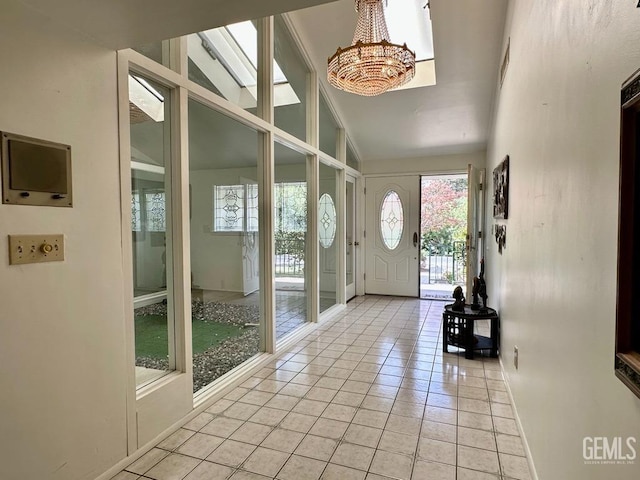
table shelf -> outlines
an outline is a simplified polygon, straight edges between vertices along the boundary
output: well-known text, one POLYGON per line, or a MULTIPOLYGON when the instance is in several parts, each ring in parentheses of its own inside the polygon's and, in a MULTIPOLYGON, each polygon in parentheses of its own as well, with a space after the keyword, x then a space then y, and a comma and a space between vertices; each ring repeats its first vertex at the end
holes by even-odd
POLYGON ((483 311, 472 310, 469 305, 465 305, 464 311, 455 311, 452 304, 445 306, 443 314, 443 350, 446 354, 449 345, 464 349, 466 359, 474 359, 474 351, 481 350, 490 350, 491 357, 497 357, 498 353, 499 331, 499 318, 497 312, 493 309, 489 308, 483 311), (475 320, 489 320, 491 323, 491 337, 474 334, 475 320))

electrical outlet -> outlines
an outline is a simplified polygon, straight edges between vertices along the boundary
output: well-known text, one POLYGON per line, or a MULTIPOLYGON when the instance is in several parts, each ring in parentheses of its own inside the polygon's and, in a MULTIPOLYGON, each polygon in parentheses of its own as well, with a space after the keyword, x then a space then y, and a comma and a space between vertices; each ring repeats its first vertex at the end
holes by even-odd
POLYGON ((46 262, 59 261, 64 261, 64 236, 61 234, 44 234, 42 235, 9 235, 9 259, 11 265, 46 262))
POLYGON ((514 346, 514 366, 517 371, 519 364, 519 353, 518 346, 514 346))

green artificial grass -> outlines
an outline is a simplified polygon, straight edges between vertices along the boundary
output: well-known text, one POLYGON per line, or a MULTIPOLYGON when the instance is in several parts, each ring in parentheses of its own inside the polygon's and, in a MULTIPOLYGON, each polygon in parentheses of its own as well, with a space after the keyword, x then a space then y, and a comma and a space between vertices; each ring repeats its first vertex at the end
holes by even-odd
MULTIPOLYGON (((135 333, 136 357, 166 358, 168 354, 168 343, 167 318, 163 315, 135 316, 135 333)), ((192 343, 193 353, 201 353, 229 338, 243 334, 243 329, 237 325, 225 324, 195 320, 192 324, 192 343)))

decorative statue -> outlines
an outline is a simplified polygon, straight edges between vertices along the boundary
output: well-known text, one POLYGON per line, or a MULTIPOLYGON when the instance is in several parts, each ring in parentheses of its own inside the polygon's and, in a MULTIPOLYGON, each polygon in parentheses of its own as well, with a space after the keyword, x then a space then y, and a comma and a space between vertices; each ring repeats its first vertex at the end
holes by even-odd
POLYGON ((487 297, 488 299, 486 288, 486 283, 484 279, 484 257, 479 264, 481 265, 480 274, 478 280, 478 294, 482 299, 482 307, 479 309, 482 311, 487 311, 487 297))
POLYGON ((454 290, 452 295, 455 300, 454 305, 453 303, 452 310, 455 311, 464 312, 465 303, 465 299, 464 297, 462 288, 458 285, 454 290))
POLYGON ((473 280, 473 289, 472 287, 473 302, 470 308, 475 311, 480 310, 479 297, 480 282, 478 277, 474 277, 473 280))

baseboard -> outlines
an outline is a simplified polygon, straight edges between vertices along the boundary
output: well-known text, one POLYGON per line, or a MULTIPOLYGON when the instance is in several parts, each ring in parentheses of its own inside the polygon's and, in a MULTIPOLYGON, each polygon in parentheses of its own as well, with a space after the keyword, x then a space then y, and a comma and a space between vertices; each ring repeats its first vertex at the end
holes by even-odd
POLYGON ((501 356, 499 360, 508 396, 512 406, 516 423, 518 428, 529 467, 532 480, 539 480, 529 445, 520 419, 514 399, 508 380, 508 376, 503 363, 501 356))

